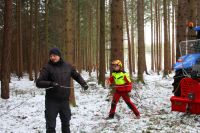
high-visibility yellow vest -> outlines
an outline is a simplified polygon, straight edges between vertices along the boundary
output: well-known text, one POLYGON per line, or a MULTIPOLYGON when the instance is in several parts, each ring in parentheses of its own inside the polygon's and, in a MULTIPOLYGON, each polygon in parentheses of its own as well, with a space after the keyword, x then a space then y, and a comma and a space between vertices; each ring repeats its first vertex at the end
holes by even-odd
POLYGON ((130 83, 131 81, 128 73, 120 72, 113 72, 112 75, 114 78, 115 84, 118 85, 122 85, 126 83, 125 79, 124 81, 124 77, 125 75, 127 79, 130 83))

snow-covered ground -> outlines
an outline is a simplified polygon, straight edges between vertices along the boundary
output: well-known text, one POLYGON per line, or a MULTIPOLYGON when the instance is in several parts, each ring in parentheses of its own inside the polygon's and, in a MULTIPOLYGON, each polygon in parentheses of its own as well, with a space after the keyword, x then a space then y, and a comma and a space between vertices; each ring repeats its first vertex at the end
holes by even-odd
MULTIPOLYGON (((196 115, 186 115, 183 113, 171 112, 171 105, 170 100, 172 88, 171 84, 173 81, 173 75, 171 75, 166 79, 162 79, 162 75, 158 75, 153 73, 150 75, 145 75, 146 85, 135 84, 135 88, 130 95, 132 100, 138 108, 141 114, 141 119, 135 119, 135 117, 124 101, 120 100, 118 104, 115 118, 111 120, 105 120, 104 118, 108 116, 111 102, 109 96, 109 90, 103 88, 97 84, 95 73, 94 72, 90 78, 87 73, 83 72, 82 74, 87 81, 90 87, 88 91, 82 92, 79 84, 75 83, 75 91, 77 107, 71 107, 72 112, 71 127, 72 133, 148 133, 155 133, 159 132, 168 133, 174 132, 195 133, 200 132, 200 123, 196 120, 200 116, 196 115)), ((34 82, 28 80, 25 75, 25 78, 19 81, 13 76, 10 85, 10 99, 6 100, 0 99, 0 133, 45 133, 44 103, 44 97, 45 93, 44 89, 40 89, 36 88, 34 82)), ((61 125, 59 117, 57 117, 57 126, 56 128, 57 132, 61 132, 60 129, 61 125)))

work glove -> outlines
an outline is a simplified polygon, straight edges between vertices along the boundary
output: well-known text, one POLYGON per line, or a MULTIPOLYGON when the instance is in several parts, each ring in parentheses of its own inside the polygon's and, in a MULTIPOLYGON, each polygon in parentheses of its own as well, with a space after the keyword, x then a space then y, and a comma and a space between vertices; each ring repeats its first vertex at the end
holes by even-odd
POLYGON ((89 87, 87 84, 83 86, 82 86, 84 90, 87 90, 89 87))
POLYGON ((51 82, 51 84, 50 85, 54 88, 59 88, 61 86, 59 84, 55 82, 51 82))

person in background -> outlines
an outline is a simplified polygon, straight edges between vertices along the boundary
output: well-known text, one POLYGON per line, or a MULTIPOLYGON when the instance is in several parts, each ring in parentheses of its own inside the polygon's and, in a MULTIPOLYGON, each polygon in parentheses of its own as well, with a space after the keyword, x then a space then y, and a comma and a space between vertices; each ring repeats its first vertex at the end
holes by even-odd
POLYGON ((52 48, 49 52, 49 59, 48 63, 44 66, 40 72, 39 78, 36 81, 36 85, 38 88, 49 88, 47 89, 46 89, 45 102, 45 110, 46 128, 46 132, 49 133, 55 133, 56 122, 56 118, 58 114, 60 115, 61 123, 62 133, 70 133, 70 126, 71 112, 69 104, 70 88, 70 81, 71 77, 74 79, 86 90, 88 89, 88 85, 87 84, 78 72, 68 63, 63 61, 60 50, 57 48, 52 48))
POLYGON ((115 92, 114 92, 110 110, 109 115, 107 118, 107 119, 111 119, 114 118, 116 107, 117 104, 121 96, 123 99, 129 107, 134 113, 135 114, 137 119, 138 119, 140 118, 140 114, 138 110, 131 100, 128 94, 130 91, 131 93, 132 85, 129 75, 126 72, 122 70, 122 62, 119 60, 114 60, 111 65, 113 70, 111 75, 108 79, 107 82, 108 84, 112 84, 116 85, 114 87, 115 92))

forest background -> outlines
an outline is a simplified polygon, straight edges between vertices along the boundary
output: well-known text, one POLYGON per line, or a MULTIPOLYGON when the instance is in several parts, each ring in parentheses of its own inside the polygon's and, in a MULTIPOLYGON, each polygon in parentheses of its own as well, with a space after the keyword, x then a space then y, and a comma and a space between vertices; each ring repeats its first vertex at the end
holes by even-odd
POLYGON ((134 73, 137 73, 137 81, 144 82, 143 75, 144 72, 148 73, 148 69, 159 74, 163 71, 163 78, 173 71, 173 65, 178 57, 180 57, 180 51, 178 45, 181 41, 195 39, 196 34, 188 24, 193 21, 193 26, 198 26, 200 17, 198 13, 200 12, 200 0, 0 0, 0 63, 1 97, 5 99, 9 99, 9 83, 11 74, 18 77, 19 81, 23 76, 27 72, 31 81, 36 79, 42 66, 48 61, 48 50, 53 47, 57 47, 61 49, 63 58, 75 66, 79 72, 86 70, 89 74, 93 71, 97 71, 98 83, 105 87, 105 75, 110 69, 110 62, 114 59, 120 59, 124 64, 132 78, 134 73), (150 52, 151 63, 150 68, 147 68, 145 52, 150 52), (149 37, 148 41, 144 40, 149 37))

